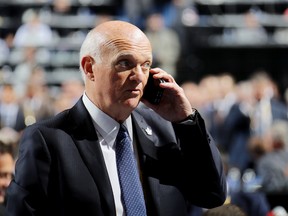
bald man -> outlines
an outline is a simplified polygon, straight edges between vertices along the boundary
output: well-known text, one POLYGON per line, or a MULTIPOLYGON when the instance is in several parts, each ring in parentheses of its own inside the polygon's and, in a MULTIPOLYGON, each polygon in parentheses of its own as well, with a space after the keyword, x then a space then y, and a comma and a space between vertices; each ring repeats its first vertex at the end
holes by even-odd
MULTIPOLYGON (((208 208, 219 206, 224 202, 226 194, 226 183, 219 153, 207 131, 203 120, 197 111, 192 108, 182 89, 168 73, 158 68, 151 69, 152 61, 152 49, 149 41, 143 32, 135 26, 123 21, 110 21, 101 24, 90 31, 83 43, 80 52, 80 69, 84 78, 85 90, 75 106, 46 121, 37 123, 25 129, 20 145, 19 156, 16 166, 15 178, 8 188, 7 211, 8 216, 26 216, 30 215, 53 216, 60 215, 115 216, 129 215, 124 204, 118 172, 116 166, 115 141, 121 123, 127 128, 130 138, 133 142, 132 148, 136 158, 141 188, 144 195, 145 215, 158 216, 183 216, 188 214, 188 206, 192 204, 208 208), (166 81, 159 86, 165 90, 160 104, 152 104, 141 97, 149 75, 156 79, 161 78, 166 81)), ((141 197, 135 197, 129 200, 137 200, 141 197)))

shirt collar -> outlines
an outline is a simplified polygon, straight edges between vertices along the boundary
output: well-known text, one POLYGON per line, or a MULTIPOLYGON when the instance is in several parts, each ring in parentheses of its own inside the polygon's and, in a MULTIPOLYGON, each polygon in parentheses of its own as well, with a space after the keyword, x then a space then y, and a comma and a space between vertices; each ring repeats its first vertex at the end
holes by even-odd
MULTIPOLYGON (((93 121, 94 126, 96 130, 102 137, 105 141, 109 147, 113 147, 115 142, 116 137, 118 133, 120 127, 119 123, 112 118, 97 107, 87 96, 85 92, 84 93, 82 99, 84 105, 87 109, 93 121)), ((132 124, 131 115, 125 120, 124 124, 128 131, 130 137, 132 141, 133 139, 133 129, 132 124)))

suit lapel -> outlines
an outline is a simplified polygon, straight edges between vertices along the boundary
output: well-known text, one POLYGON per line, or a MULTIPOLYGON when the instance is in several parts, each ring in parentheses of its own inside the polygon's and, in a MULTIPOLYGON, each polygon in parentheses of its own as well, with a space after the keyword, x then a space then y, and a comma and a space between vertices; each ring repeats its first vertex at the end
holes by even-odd
POLYGON ((98 139, 96 132, 94 128, 92 120, 81 99, 80 99, 74 107, 72 108, 70 113, 73 120, 75 126, 72 133, 73 134, 73 138, 83 160, 90 172, 98 188, 100 196, 103 202, 102 206, 103 206, 104 215, 116 215, 114 200, 112 189, 103 156, 98 139))
MULTIPOLYGON (((141 152, 139 156, 142 169, 146 170, 145 168, 147 161, 147 156, 155 160, 158 160, 158 156, 157 149, 158 149, 155 145, 157 138, 151 128, 147 123, 143 117, 140 113, 134 111, 132 114, 134 132, 136 135, 138 143, 141 149, 137 151, 141 152)), ((142 180, 142 184, 145 196, 145 199, 147 210, 148 215, 159 215, 160 197, 160 192, 158 180, 155 179, 148 174, 144 171, 145 172, 141 172, 142 180)))
POLYGON ((142 151, 144 154, 149 156, 154 159, 158 159, 157 150, 154 143, 156 137, 155 136, 151 128, 146 122, 144 118, 138 113, 134 111, 132 114, 132 117, 135 131, 137 134, 138 140, 141 147, 142 151))
MULTIPOLYGON (((96 132, 94 128, 92 120, 81 99, 80 99, 74 107, 70 110, 71 118, 72 136, 85 164, 89 170, 97 186, 103 202, 102 206, 103 206, 104 215, 116 215, 114 199, 112 189, 106 168, 103 155, 100 146, 96 132)), ((148 156, 154 160, 158 160, 158 149, 157 144, 159 144, 158 138, 154 134, 154 133, 143 117, 139 113, 134 111, 132 114, 133 124, 135 131, 137 135, 142 154, 148 156)), ((153 202, 153 205, 159 206, 159 199, 158 195, 159 189, 151 178, 147 176, 149 188, 150 193, 155 194, 147 197, 150 201, 146 204, 153 202)), ((149 206, 150 210, 151 212, 155 212, 155 207, 149 206)))

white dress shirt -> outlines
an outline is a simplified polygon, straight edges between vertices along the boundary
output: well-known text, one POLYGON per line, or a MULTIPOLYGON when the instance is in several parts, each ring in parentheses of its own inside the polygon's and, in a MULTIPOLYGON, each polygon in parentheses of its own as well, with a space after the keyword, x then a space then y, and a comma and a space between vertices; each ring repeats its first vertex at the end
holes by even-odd
MULTIPOLYGON (((87 109, 93 121, 94 126, 99 139, 100 146, 104 157, 104 159, 108 173, 113 192, 117 216, 123 216, 125 215, 122 204, 121 199, 121 193, 118 175, 116 162, 115 147, 115 141, 120 127, 119 123, 102 111, 94 104, 90 100, 84 92, 82 99, 84 104, 87 109)), ((133 144, 132 136, 133 132, 131 116, 123 123, 127 127, 128 132, 133 144)), ((134 147, 131 145, 132 149, 134 147)))

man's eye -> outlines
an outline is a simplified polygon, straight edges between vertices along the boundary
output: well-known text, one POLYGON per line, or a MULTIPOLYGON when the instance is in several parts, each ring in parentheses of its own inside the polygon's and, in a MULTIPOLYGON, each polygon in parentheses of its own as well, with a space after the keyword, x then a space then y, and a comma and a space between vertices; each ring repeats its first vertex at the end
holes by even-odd
POLYGON ((118 65, 121 67, 130 67, 131 65, 129 61, 125 60, 122 60, 118 62, 118 65))
POLYGON ((145 62, 142 66, 142 68, 146 70, 149 69, 150 69, 151 65, 150 62, 145 62))

